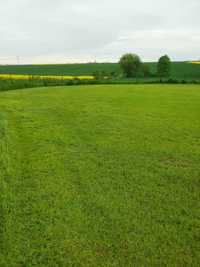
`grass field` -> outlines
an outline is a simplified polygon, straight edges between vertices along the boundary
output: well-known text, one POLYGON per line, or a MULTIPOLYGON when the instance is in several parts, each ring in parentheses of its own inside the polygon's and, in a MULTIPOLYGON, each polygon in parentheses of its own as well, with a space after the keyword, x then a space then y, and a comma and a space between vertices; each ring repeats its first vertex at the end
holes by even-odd
MULTIPOLYGON (((20 65, 6 66, 0 65, 0 74, 20 74, 25 75, 23 74, 32 75, 73 75, 77 76, 82 75, 92 75, 96 71, 104 71, 108 73, 113 72, 120 73, 120 68, 118 64, 112 63, 90 63, 88 64, 75 64, 41 65, 20 65)), ((193 80, 194 79, 200 80, 200 64, 195 64, 184 62, 172 62, 172 70, 171 77, 177 79, 193 80)), ((156 74, 156 63, 148 63, 152 72, 156 74)))
POLYGON ((113 266, 118 267, 131 266, 200 266, 200 260, 200 164, 200 85, 153 85, 99 86, 83 86, 44 88, 4 92, 0 92, 0 263, 1 267, 64 266, 113 266))

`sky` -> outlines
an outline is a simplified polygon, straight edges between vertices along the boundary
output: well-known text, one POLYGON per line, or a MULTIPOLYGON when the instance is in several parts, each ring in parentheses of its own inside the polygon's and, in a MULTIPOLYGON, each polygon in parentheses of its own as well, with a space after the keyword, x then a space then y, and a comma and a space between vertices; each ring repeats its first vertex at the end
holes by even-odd
POLYGON ((28 64, 90 62, 117 62, 123 53, 135 53, 139 55, 143 61, 154 61, 164 54, 168 54, 172 60, 200 60, 200 0, 170 0, 166 1, 158 0, 125 0, 121 1, 117 0, 0 0, 0 64, 28 64))

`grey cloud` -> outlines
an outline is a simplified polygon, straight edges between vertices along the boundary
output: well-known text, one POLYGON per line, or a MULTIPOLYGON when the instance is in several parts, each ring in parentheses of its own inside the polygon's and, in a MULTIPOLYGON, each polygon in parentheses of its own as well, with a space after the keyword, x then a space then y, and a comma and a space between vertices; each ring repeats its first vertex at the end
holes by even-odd
POLYGON ((163 53, 168 53, 174 60, 183 60, 199 58, 198 50, 200 31, 199 27, 200 21, 199 11, 200 9, 200 3, 196 0, 169 0, 164 2, 157 0, 141 0, 138 2, 130 0, 119 1, 111 0, 67 0, 14 0, 0 0, 1 7, 0 14, 0 33, 1 37, 0 48, 0 64, 3 61, 10 63, 15 63, 15 57, 20 56, 24 63, 63 62, 74 60, 79 61, 97 60, 102 61, 117 60, 123 52, 133 52, 138 53, 146 60, 155 60, 163 53))

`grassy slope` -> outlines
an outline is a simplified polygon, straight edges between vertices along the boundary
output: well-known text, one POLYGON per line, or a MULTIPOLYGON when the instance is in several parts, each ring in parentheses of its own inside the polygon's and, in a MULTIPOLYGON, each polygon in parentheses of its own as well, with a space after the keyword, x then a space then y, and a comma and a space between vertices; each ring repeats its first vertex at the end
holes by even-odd
MULTIPOLYGON (((49 65, 28 65, 0 66, 0 74, 6 74, 4 73, 13 74, 21 74, 52 75, 92 75, 96 71, 102 71, 111 72, 113 71, 119 73, 120 71, 119 65, 114 63, 93 63, 89 64, 71 64, 49 65)), ((179 79, 200 79, 200 65, 196 65, 190 64, 183 62, 173 62, 172 67, 172 77, 179 79)), ((152 71, 156 73, 156 63, 148 63, 150 66, 152 71)))
POLYGON ((199 266, 200 260, 199 248, 200 202, 199 186, 200 180, 200 143, 199 139, 200 125, 200 86, 160 86, 93 86, 23 90, 0 93, 0 124, 2 136, 0 141, 1 155, 5 164, 0 165, 1 190, 0 259, 0 265, 9 267, 48 266, 199 266))

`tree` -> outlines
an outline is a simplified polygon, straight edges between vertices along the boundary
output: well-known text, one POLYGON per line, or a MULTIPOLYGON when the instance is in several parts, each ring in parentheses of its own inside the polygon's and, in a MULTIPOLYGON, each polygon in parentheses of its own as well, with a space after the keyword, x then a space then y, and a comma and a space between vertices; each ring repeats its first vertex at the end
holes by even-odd
POLYGON ((128 78, 132 77, 136 77, 138 74, 140 70, 141 65, 141 61, 139 56, 135 54, 124 54, 120 59, 119 63, 124 73, 128 78))
POLYGON ((142 64, 142 70, 144 77, 150 77, 151 75, 151 73, 150 68, 148 64, 142 64))
POLYGON ((160 78, 165 78, 170 76, 171 66, 171 62, 170 58, 166 55, 165 55, 161 57, 160 58, 157 65, 157 73, 160 78))
POLYGON ((93 74, 93 76, 95 80, 99 80, 100 76, 100 75, 99 71, 94 71, 93 74))

